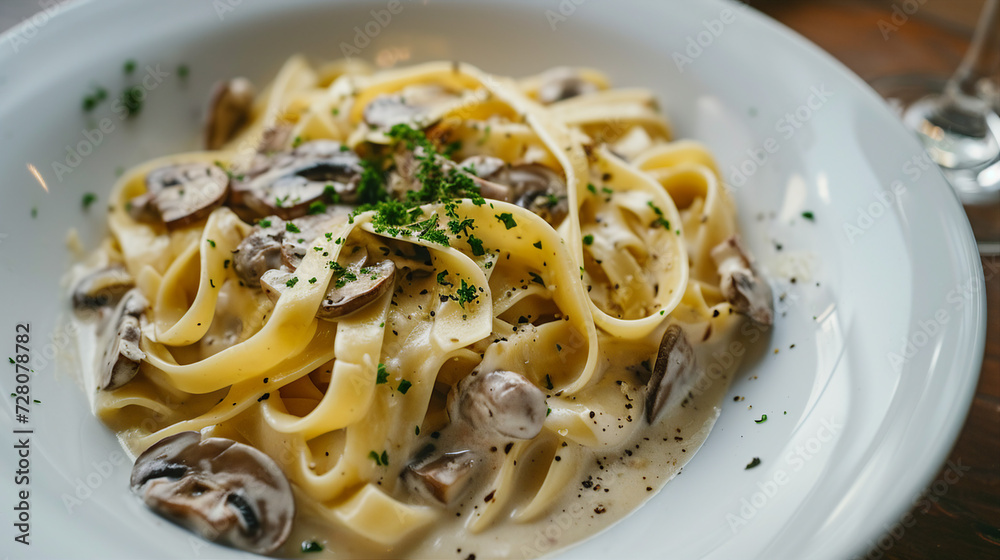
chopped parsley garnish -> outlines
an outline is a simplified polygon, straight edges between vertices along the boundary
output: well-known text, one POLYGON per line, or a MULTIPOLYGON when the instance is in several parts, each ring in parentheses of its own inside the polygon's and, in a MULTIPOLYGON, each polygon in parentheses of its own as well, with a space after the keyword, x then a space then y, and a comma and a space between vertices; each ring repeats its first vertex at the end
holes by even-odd
POLYGON ((328 184, 324 186, 323 196, 333 204, 339 204, 341 200, 340 194, 336 190, 335 186, 331 184, 328 184))
POLYGON ((538 249, 542 249, 542 242, 540 241, 533 243, 533 246, 538 249))
POLYGON ((84 210, 88 210, 91 205, 97 201, 97 195, 93 193, 85 193, 82 198, 82 206, 84 210))
POLYGON ((122 103, 128 110, 127 116, 131 117, 139 113, 141 110, 145 93, 140 86, 133 86, 125 89, 121 96, 122 103))
POLYGON ((554 388, 554 386, 552 382, 549 374, 545 374, 545 387, 550 390, 554 388))
POLYGON ((592 245, 594 240, 594 236, 590 234, 583 236, 583 243, 588 246, 592 245))
POLYGON ((262 219, 257 222, 257 223, 260 227, 265 228, 271 227, 271 221, 267 219, 262 219))
POLYGON ((445 279, 449 273, 446 269, 437 274, 436 278, 438 283, 442 285, 453 285, 445 279))
POLYGON ((767 414, 762 414, 762 417, 758 420, 754 420, 754 422, 759 424, 764 422, 767 421, 767 414))
POLYGON ((587 187, 586 187, 588 191, 595 195, 597 194, 597 190, 595 186, 591 183, 588 183, 587 187))
POLYGON ((551 414, 552 410, 551 408, 547 408, 546 417, 547 417, 551 414))
POLYGON ((387 451, 383 451, 380 456, 377 451, 372 450, 369 454, 370 458, 375 461, 376 465, 381 466, 388 466, 388 460, 387 451))
POLYGON ((345 270, 338 273, 338 277, 335 284, 335 288, 343 288, 347 283, 352 282, 357 280, 357 276, 352 272, 345 270))
POLYGON ((295 286, 296 285, 298 281, 298 277, 293 277, 286 282, 286 286, 290 288, 295 286))
POLYGON ((210 239, 205 240, 207 241, 212 248, 214 248, 217 246, 215 241, 210 239))
POLYGON ((751 462, 746 465, 745 470, 748 470, 756 467, 760 465, 761 461, 758 457, 754 457, 751 462))
POLYGON ((38 212, 38 211, 37 207, 33 207, 31 210, 31 217, 33 218, 37 218, 38 212))
POLYGON ((510 229, 517 226, 517 224, 511 213, 502 213, 494 216, 495 218, 504 224, 506 229, 510 229))
POLYGON ((339 115, 339 108, 334 107, 334 108, 331 109, 331 113, 334 117, 335 116, 339 115))
POLYGON ((485 250, 483 246, 483 241, 475 236, 470 234, 468 238, 468 242, 472 250, 473 256, 480 256, 485 255, 485 250))
POLYGON ((302 144, 303 140, 301 136, 296 136, 293 140, 292 144, 292 148, 296 148, 302 144))
POLYGON ((388 373, 384 364, 380 363, 377 367, 377 371, 376 384, 384 384, 388 382, 388 373))
POLYGON ((180 79, 186 79, 189 75, 190 71, 188 66, 184 64, 180 64, 176 70, 177 74, 180 79))
POLYGON ((532 272, 527 273, 531 276, 532 280, 532 282, 539 284, 543 287, 545 287, 545 283, 541 276, 539 274, 532 272))
POLYGON ((668 230, 670 229, 670 225, 669 221, 665 219, 663 211, 651 200, 646 203, 653 210, 657 217, 650 226, 653 227, 659 227, 661 226, 668 230))
POLYGON ((464 309, 466 303, 475 301, 478 297, 475 285, 470 285, 463 279, 461 282, 461 286, 457 291, 458 301, 461 307, 464 309))
POLYGON ((325 213, 327 209, 326 204, 320 201, 314 201, 309 205, 308 210, 308 214, 313 215, 321 214, 325 213))
POLYGON ((813 221, 814 221, 815 217, 813 212, 809 211, 806 211, 801 213, 802 217, 808 220, 813 221))
POLYGON ((398 391, 402 394, 406 394, 411 387, 412 383, 405 379, 400 381, 398 387, 398 391))
POLYGON ((299 227, 292 222, 286 222, 286 231, 294 233, 301 233, 301 231, 299 227))
POLYGON ((323 551, 323 546, 315 541, 303 541, 301 544, 301 552, 304 553, 320 552, 323 551))
POLYGON ((315 277, 311 277, 308 282, 311 284, 315 284, 317 282, 317 278, 315 277))
POLYGON ((136 68, 136 62, 133 60, 127 60, 123 66, 123 70, 125 74, 129 74, 133 73, 136 68))

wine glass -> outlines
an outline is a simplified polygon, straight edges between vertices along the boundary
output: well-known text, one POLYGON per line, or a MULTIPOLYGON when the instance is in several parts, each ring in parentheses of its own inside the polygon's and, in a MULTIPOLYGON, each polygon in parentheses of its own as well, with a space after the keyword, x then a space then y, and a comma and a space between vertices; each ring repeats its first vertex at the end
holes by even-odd
POLYGON ((872 81, 871 85, 898 110, 904 123, 917 134, 931 160, 937 164, 965 206, 982 252, 1000 252, 1000 0, 986 0, 968 50, 954 74, 947 80, 918 76, 884 78, 872 81))

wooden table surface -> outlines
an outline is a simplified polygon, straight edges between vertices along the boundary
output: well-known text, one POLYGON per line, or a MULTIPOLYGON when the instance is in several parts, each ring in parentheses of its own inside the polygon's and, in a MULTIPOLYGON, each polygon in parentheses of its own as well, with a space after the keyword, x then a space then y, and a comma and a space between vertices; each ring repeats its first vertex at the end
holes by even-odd
MULTIPOLYGON (((985 356, 974 401, 959 438, 948 459, 969 469, 954 484, 949 483, 955 477, 942 468, 928 496, 936 499, 918 504, 910 513, 914 524, 885 537, 867 554, 870 559, 911 560, 941 559, 954 560, 1000 559, 1000 256, 982 257, 986 285, 988 320, 985 356)), ((893 24, 893 3, 873 0, 833 0, 789 1, 750 1, 752 6, 787 25, 826 50, 867 81, 886 76, 905 74, 929 74, 946 77, 956 68, 968 44, 971 27, 983 2, 938 3, 939 13, 922 14, 920 8, 901 25, 893 24)), ((993 208, 972 209, 968 214, 975 228, 1000 232, 1000 205, 993 208)), ((924 1, 910 0, 913 5, 923 5, 924 1)))

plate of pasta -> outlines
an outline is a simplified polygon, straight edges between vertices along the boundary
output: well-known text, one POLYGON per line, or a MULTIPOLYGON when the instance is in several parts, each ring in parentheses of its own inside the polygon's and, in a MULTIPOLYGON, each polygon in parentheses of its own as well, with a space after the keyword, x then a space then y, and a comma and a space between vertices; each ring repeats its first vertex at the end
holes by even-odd
POLYGON ((12 337, 9 413, 2 420, 15 439, 11 495, 17 557, 537 558, 542 557, 832 558, 862 555, 893 527, 943 461, 967 410, 984 344, 982 273, 962 210, 939 175, 918 164, 919 148, 870 91, 813 46, 741 5, 728 3, 512 3, 301 0, 279 4, 83 2, 62 7, 3 35, 0 114, 5 138, 23 137, 1 156, 5 169, 24 169, 21 188, 5 188, 0 256, 12 337), (66 54, 53 76, 13 80, 57 50, 66 54), (100 57, 65 49, 96 29, 104 38, 100 57), (38 117, 41 102, 59 119, 38 117), (46 88, 55 75, 69 88, 46 88))

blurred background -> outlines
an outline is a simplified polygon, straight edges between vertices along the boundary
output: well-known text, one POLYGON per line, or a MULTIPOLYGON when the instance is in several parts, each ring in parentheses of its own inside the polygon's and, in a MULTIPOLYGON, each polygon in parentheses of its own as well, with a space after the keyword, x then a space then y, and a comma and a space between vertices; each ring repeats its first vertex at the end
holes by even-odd
MULTIPOLYGON (((961 560, 1000 559, 1000 250, 1000 228, 1000 201, 988 204, 966 205, 967 214, 979 240, 994 240, 980 247, 987 287, 988 327, 985 358, 977 392, 967 422, 948 460, 951 465, 959 466, 963 474, 957 482, 930 487, 910 513, 914 524, 886 537, 891 546, 873 548, 864 558, 900 560, 951 559, 961 560)), ((779 21, 821 47, 877 89, 900 76, 930 77, 942 84, 959 68, 987 0, 757 0, 744 2, 779 21)), ((0 0, 0 33, 37 13, 67 0, 0 0)), ((944 468, 934 482, 945 480, 944 468)))

